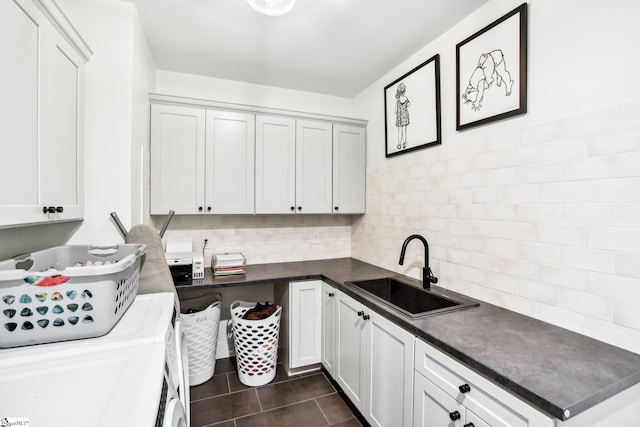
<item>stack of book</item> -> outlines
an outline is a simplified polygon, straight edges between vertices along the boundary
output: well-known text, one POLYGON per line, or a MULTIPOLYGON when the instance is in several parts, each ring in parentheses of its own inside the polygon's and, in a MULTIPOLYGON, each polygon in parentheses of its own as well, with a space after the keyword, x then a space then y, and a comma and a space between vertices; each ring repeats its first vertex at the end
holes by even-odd
POLYGON ((215 254, 212 258, 212 267, 214 276, 230 275, 237 274, 246 274, 246 258, 240 253, 223 253, 221 254, 215 254))

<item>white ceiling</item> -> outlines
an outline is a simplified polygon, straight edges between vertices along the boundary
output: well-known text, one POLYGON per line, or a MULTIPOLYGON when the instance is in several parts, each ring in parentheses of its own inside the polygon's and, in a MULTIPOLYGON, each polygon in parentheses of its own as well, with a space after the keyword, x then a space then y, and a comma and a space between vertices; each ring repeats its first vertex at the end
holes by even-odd
POLYGON ((258 14, 243 0, 126 0, 135 4, 157 68, 166 70, 352 98, 396 66, 489 0, 299 0, 291 13, 278 17, 269 17, 258 14))

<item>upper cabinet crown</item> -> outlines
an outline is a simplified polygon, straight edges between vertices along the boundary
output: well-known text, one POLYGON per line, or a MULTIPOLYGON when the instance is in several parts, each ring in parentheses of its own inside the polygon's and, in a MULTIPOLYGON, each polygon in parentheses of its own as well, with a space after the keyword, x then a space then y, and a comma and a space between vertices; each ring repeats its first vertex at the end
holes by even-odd
POLYGON ((83 78, 84 66, 92 52, 53 0, 7 0, 0 2, 0 37, 8 42, 4 44, 3 57, 5 64, 0 81, 0 118, 0 180, 3 184, 0 188, 0 227, 64 220, 82 219, 84 214, 83 179, 83 78))
POLYGON ((324 116, 301 113, 282 114, 282 110, 254 107, 236 108, 232 111, 225 110, 230 104, 212 102, 201 105, 185 105, 185 99, 161 95, 151 95, 151 214, 165 214, 172 209, 178 214, 351 214, 365 213, 365 121, 345 118, 346 122, 330 121, 324 116), (280 114, 265 114, 275 111, 280 114))

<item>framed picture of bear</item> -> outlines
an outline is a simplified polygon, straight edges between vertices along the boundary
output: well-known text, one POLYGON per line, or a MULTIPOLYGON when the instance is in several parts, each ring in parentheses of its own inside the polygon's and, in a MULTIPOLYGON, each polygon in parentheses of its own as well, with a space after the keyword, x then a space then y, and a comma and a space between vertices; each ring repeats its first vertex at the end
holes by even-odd
POLYGON ((394 81, 384 88, 385 127, 386 158, 428 147, 434 145, 441 144, 440 72, 440 59, 438 53, 434 56, 394 81))
POLYGON ((518 7, 456 45, 456 120, 456 129, 461 130, 525 113, 527 112, 527 4, 525 3, 518 7))

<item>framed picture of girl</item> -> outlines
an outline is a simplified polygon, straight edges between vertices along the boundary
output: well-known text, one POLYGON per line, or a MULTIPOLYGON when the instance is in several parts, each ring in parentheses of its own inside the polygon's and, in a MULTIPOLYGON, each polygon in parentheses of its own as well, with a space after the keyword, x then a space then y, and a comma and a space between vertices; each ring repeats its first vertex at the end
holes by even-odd
POLYGON ((440 93, 440 58, 437 54, 391 83, 384 88, 386 158, 428 147, 434 145, 441 144, 441 116, 440 93))

